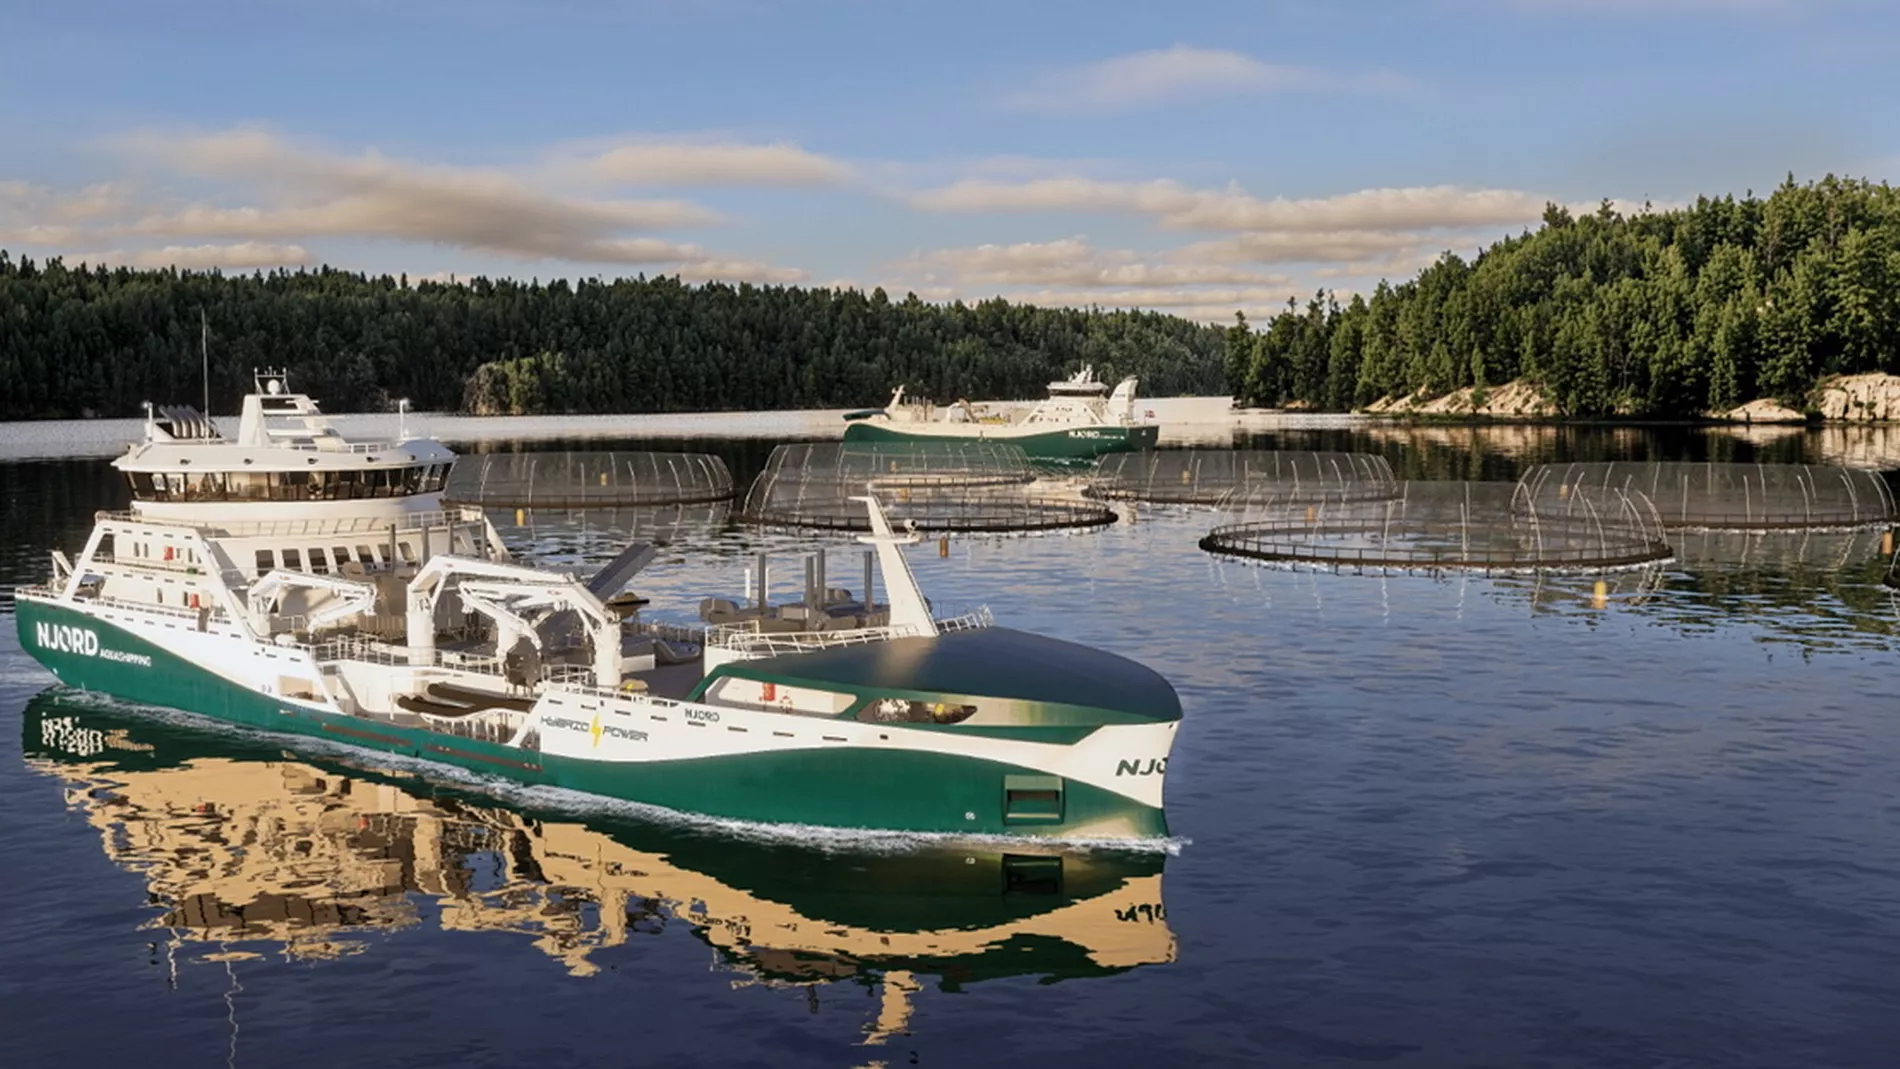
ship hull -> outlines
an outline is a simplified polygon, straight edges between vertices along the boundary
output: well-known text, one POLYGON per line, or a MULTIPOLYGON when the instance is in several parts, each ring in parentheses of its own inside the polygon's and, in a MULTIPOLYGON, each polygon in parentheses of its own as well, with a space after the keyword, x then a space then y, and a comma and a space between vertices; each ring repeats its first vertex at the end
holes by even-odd
MULTIPOLYGON (((637 706, 596 695, 564 695, 565 721, 578 730, 562 739, 547 719, 542 748, 531 749, 399 724, 382 717, 343 714, 332 702, 273 694, 275 651, 233 638, 205 634, 162 618, 109 620, 64 603, 21 593, 15 604, 21 646, 68 686, 146 705, 169 707, 244 728, 421 759, 528 785, 556 787, 723 820, 887 831, 1101 839, 1144 839, 1167 835, 1159 794, 1174 726, 1101 729, 1123 734, 1116 774, 1140 777, 1153 805, 1097 784, 1052 774, 1048 762, 1024 763, 995 756, 1030 752, 984 742, 969 744, 987 754, 945 752, 942 736, 892 745, 861 745, 830 735, 822 746, 725 743, 752 713, 727 714, 731 724, 694 724, 698 733, 649 723, 640 731, 606 732, 604 749, 598 714, 587 731, 580 729, 581 709, 601 708, 613 723, 632 723, 637 706), (693 736, 693 747, 668 747, 666 730, 693 736), (633 734, 647 747, 636 754, 628 749, 633 734)), ((866 726, 840 723, 831 730, 863 736, 866 726)), ((297 671, 292 653, 284 650, 285 671, 297 671)), ((884 728, 878 738, 888 740, 903 729, 884 728)), ((1058 765, 1070 755, 1050 753, 1058 765)))
POLYGON ((1160 430, 1156 425, 1119 426, 1106 425, 1038 431, 1019 426, 975 423, 931 423, 901 424, 884 420, 859 420, 847 425, 844 435, 845 442, 923 442, 953 440, 972 440, 996 442, 1019 446, 1030 458, 1053 463, 1082 464, 1108 453, 1153 450, 1160 430))

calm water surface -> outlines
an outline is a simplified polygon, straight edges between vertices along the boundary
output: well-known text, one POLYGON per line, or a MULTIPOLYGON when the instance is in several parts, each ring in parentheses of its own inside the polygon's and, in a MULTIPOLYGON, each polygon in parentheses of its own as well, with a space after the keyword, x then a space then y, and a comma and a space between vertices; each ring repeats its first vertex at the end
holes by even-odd
MULTIPOLYGON (((1622 576, 1600 609, 1587 581, 1357 576, 1282 572, 1211 558, 1194 547, 1211 513, 1158 510, 1095 534, 955 542, 913 554, 920 580, 939 605, 991 604, 1000 622, 1126 653, 1167 674, 1188 710, 1169 776, 1172 844, 1143 851, 1026 851, 976 844, 774 838, 517 791, 343 751, 288 754, 270 740, 214 731, 55 688, 0 626, 0 1039, 11 1065, 338 1065, 897 1065, 1886 1066, 1900 1042, 1900 725, 1894 703, 1900 610, 1884 585, 1881 533, 1694 537, 1660 577, 1622 576)), ((1877 460, 1889 446, 1878 434, 1725 435, 1685 430, 1368 428, 1256 429, 1248 440, 1268 446, 1378 449, 1407 477, 1509 477, 1536 460, 1606 457, 1877 460)), ((498 516, 510 541, 547 563, 606 560, 636 531, 673 541, 640 582, 663 615, 686 616, 702 594, 738 591, 748 553, 818 544, 724 528, 716 512, 498 516)), ((0 462, 0 585, 38 579, 48 547, 77 548, 95 511, 124 501, 103 459, 0 462)), ((745 480, 771 443, 749 436, 712 442, 745 480)), ((484 448, 521 448, 502 428, 484 448)))

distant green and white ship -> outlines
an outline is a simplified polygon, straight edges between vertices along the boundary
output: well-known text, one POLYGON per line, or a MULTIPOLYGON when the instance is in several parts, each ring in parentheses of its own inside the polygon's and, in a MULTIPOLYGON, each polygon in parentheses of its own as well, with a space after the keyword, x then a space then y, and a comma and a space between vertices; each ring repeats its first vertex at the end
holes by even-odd
POLYGON ((1002 412, 962 400, 944 407, 920 400, 906 400, 901 385, 886 408, 846 413, 845 442, 983 440, 1017 445, 1032 459, 1062 463, 1084 463, 1106 453, 1154 449, 1159 429, 1155 424, 1138 422, 1135 415, 1137 379, 1125 377, 1112 393, 1086 365, 1074 377, 1049 384, 1049 397, 1024 411, 1002 412))
POLYGON ((829 587, 786 612, 724 603, 703 636, 640 621, 635 601, 616 597, 654 552, 637 544, 591 579, 517 564, 480 509, 443 510, 439 496, 454 455, 432 440, 346 440, 306 396, 287 392, 281 373, 264 373, 232 440, 189 409, 147 415, 145 440, 114 463, 129 476, 135 501, 129 513, 101 513, 83 551, 74 559, 55 551, 51 581, 15 592, 21 645, 69 686, 201 714, 235 725, 443 762, 491 775, 729 819, 888 830, 1078 838, 1143 838, 1167 834, 1162 805, 1166 764, 1182 711, 1172 687, 1150 668, 1102 651, 993 626, 987 610, 953 619, 934 618, 902 553, 916 537, 894 535, 875 498, 864 498, 885 605, 829 587))

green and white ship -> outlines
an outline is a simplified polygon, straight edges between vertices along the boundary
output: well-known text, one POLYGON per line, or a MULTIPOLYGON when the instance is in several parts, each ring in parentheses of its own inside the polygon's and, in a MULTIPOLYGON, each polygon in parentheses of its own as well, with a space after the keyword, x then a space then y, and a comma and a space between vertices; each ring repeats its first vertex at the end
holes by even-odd
POLYGON ((336 431, 307 396, 285 392, 282 374, 265 373, 232 440, 189 409, 147 416, 146 440, 115 462, 133 485, 132 510, 102 514, 77 558, 54 552, 51 581, 15 592, 21 645, 67 685, 278 734, 306 736, 459 766, 476 772, 726 819, 901 831, 1114 839, 1162 836, 1165 767, 1182 711, 1172 687, 1155 672, 1114 654, 994 626, 987 612, 935 619, 902 553, 916 537, 894 535, 876 499, 864 497, 885 607, 865 593, 856 618, 825 611, 740 616, 698 635, 644 622, 619 592, 655 553, 637 544, 591 579, 518 564, 480 509, 443 510, 439 495, 454 455, 435 441, 351 441, 336 431))
POLYGON ((885 408, 846 413, 845 442, 980 440, 1018 445, 1032 459, 1061 464, 1082 464, 1106 453, 1153 450, 1160 427, 1136 420, 1136 378, 1124 378, 1112 393, 1087 365, 1071 378, 1049 383, 1049 397, 1024 410, 1002 411, 991 405, 973 405, 966 400, 942 407, 925 400, 906 400, 902 385, 885 408))

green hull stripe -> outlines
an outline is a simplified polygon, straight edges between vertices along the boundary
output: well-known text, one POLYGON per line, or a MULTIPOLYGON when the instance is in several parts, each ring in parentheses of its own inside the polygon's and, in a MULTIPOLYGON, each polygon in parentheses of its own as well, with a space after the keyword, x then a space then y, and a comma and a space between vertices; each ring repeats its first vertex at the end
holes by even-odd
MULTIPOLYGON (((1146 425, 1131 427, 1103 427, 1085 428, 1074 431, 1052 431, 1033 435, 986 438, 982 440, 1019 446, 1031 458, 1059 461, 1085 461, 1107 453, 1149 450, 1154 448, 1158 437, 1158 426, 1146 425)), ((955 436, 911 433, 886 422, 856 421, 847 426, 843 437, 844 441, 954 442, 961 440, 979 440, 979 435, 955 436)))
POLYGON ((1042 774, 1033 769, 953 755, 845 747, 692 759, 631 765, 560 757, 367 719, 318 712, 245 689, 109 623, 63 607, 23 598, 15 602, 21 646, 68 685, 142 703, 173 707, 252 729, 322 738, 379 751, 432 760, 533 785, 546 785, 724 819, 899 831, 1147 838, 1167 835, 1163 811, 1084 783, 1065 783, 1061 819, 1042 823, 1007 820, 1005 777, 1042 774), (40 625, 90 631, 110 656, 44 646, 36 639, 40 625))

